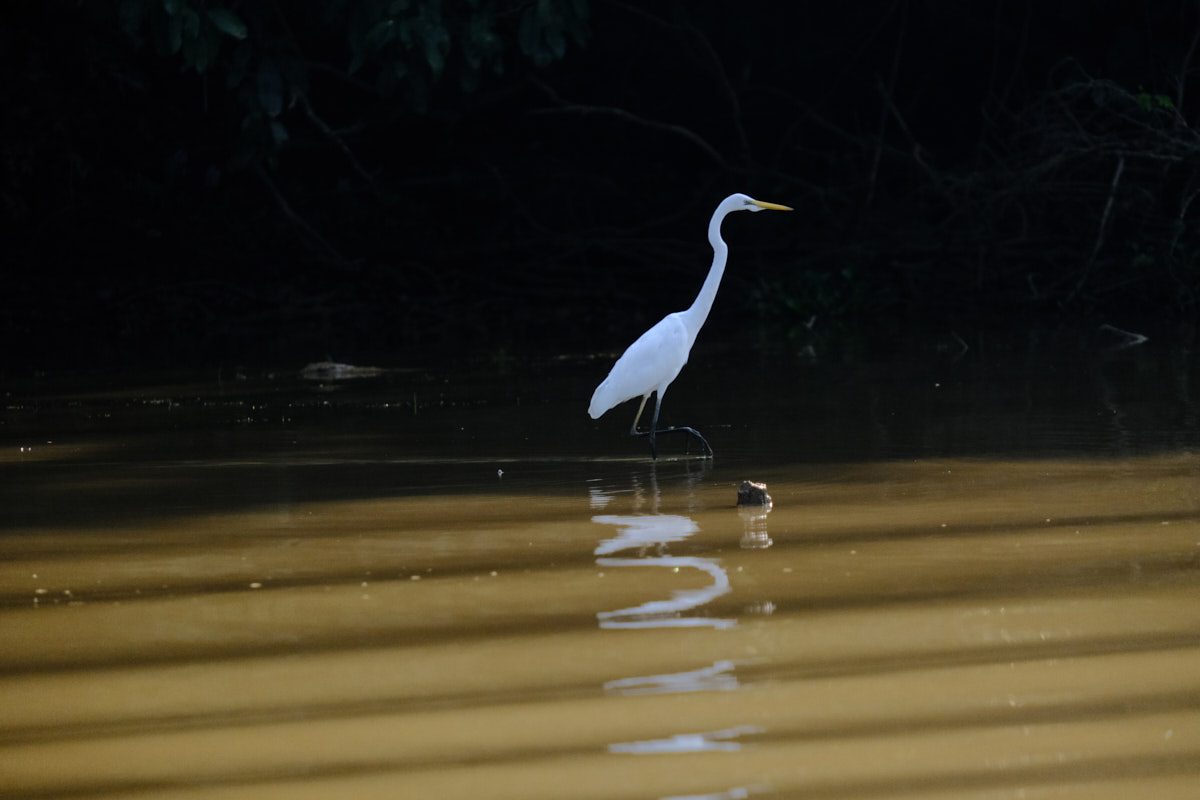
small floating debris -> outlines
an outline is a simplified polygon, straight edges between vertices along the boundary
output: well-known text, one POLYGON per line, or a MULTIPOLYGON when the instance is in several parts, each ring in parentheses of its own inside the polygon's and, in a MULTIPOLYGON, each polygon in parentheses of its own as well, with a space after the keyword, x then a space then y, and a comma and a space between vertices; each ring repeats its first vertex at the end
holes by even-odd
POLYGON ((1141 333, 1125 330, 1106 323, 1099 326, 1098 331, 1112 335, 1107 338, 1117 337, 1115 344, 1110 345, 1108 349, 1113 350, 1119 350, 1140 345, 1148 341, 1149 337, 1141 333))
POLYGON ((377 367, 364 367, 329 361, 309 363, 300 372, 300 377, 305 380, 349 380, 382 376, 384 369, 377 367))
POLYGON ((776 606, 774 602, 769 600, 752 603, 744 607, 744 613, 765 616, 770 616, 775 612, 776 606))
POLYGON ((772 497, 767 493, 767 484, 743 480, 738 490, 737 501, 737 506, 758 506, 769 508, 773 506, 772 497))
POLYGON ((743 480, 739 488, 737 500, 738 512, 744 523, 744 531, 739 543, 741 549, 765 549, 772 546, 773 542, 768 533, 766 520, 773 507, 772 499, 766 490, 766 484, 743 480))

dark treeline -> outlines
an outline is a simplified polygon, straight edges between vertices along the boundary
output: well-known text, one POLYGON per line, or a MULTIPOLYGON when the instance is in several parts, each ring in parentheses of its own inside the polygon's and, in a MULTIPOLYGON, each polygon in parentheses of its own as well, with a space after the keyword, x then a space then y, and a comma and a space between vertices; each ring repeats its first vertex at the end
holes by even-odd
POLYGON ((13 3, 1 28, 0 167, 5 286, 0 322, 11 366, 377 358, 400 348, 558 343, 563 347, 623 345, 653 319, 690 301, 709 262, 703 226, 717 200, 735 190, 797 207, 791 216, 733 216, 725 226, 734 251, 716 315, 788 327, 897 314, 952 323, 1013 315, 1103 320, 1194 317, 1200 273, 1200 139, 1191 125, 1200 119, 1200 28, 1196 2, 886 2, 834 3, 624 2, 620 0, 355 0, 264 3, 232 0, 13 3))

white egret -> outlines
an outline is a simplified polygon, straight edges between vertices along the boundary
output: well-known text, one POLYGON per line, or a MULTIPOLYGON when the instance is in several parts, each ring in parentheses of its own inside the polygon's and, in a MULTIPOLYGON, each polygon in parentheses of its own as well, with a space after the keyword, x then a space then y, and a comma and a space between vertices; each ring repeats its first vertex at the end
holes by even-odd
POLYGON ((787 206, 755 200, 743 194, 733 194, 723 200, 715 209, 708 228, 708 238, 714 252, 712 265, 697 297, 687 310, 670 314, 648 330, 626 349, 593 394, 589 408, 590 418, 597 419, 610 409, 630 399, 642 397, 629 434, 635 436, 648 436, 653 459, 657 457, 655 440, 657 434, 683 432, 699 441, 708 457, 712 455, 711 447, 700 433, 692 427, 676 426, 661 429, 657 427, 664 392, 686 364, 692 346, 712 307, 727 262, 728 248, 719 230, 725 217, 733 211, 793 210, 787 206), (652 423, 647 431, 638 430, 638 422, 651 394, 657 394, 652 423))

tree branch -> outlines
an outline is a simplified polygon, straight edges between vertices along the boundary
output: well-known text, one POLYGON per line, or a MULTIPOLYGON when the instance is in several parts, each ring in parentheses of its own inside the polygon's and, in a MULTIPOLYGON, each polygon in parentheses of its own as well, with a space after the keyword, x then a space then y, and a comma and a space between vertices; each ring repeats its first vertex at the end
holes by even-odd
POLYGON ((308 240, 309 244, 324 252, 327 256, 339 264, 345 266, 350 263, 332 245, 313 228, 294 210, 261 165, 254 165, 254 171, 271 195, 282 214, 308 240))
POLYGON ((373 178, 363 167, 344 140, 323 121, 315 112, 306 94, 300 93, 299 100, 302 108, 309 121, 345 155, 352 168, 377 196, 380 194, 373 178))
POLYGON ((531 82, 560 106, 556 109, 544 109, 532 112, 537 114, 560 113, 574 113, 584 115, 600 115, 613 117, 639 126, 672 134, 684 138, 702 151, 722 169, 728 172, 738 172, 714 147, 698 134, 691 130, 679 125, 647 119, 622 108, 573 103, 563 99, 550 87, 536 78, 530 78, 531 82))
POLYGON ((1175 103, 1176 110, 1182 115, 1183 104, 1186 85, 1191 68, 1190 65, 1197 46, 1200 41, 1200 27, 1199 25, 1191 40, 1181 65, 1175 103))
POLYGON ((1125 156, 1121 154, 1118 158, 1110 186, 1109 193, 1102 214, 1093 248, 1083 272, 1075 287, 1067 298, 1068 303, 1077 295, 1084 285, 1090 273, 1092 267, 1103 245, 1107 227, 1111 214, 1120 180, 1125 166, 1125 156))
POLYGON ((888 84, 884 93, 885 97, 885 102, 880 111, 879 131, 868 179, 868 187, 864 207, 869 208, 873 201, 877 183, 878 171, 882 157, 888 112, 888 107, 891 103, 891 96, 894 91, 905 37, 907 17, 907 6, 905 5, 902 16, 893 56, 888 84))

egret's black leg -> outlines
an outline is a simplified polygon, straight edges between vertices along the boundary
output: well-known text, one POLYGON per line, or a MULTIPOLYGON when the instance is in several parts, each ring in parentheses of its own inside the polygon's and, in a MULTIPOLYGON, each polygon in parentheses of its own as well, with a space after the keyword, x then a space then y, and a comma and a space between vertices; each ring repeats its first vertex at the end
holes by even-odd
POLYGON ((656 458, 655 436, 672 433, 683 433, 696 440, 701 446, 705 457, 713 457, 713 452, 711 447, 699 431, 691 427, 685 426, 674 426, 665 428, 643 431, 636 431, 633 435, 650 438, 652 457, 656 458))
POLYGON ((699 442, 702 447, 706 457, 712 457, 714 454, 711 447, 703 436, 696 429, 686 426, 677 426, 660 430, 659 433, 678 432, 687 434, 692 438, 699 442))
POLYGON ((641 414, 647 398, 643 398, 642 405, 639 410, 634 426, 631 430, 631 435, 648 437, 653 460, 657 458, 656 445, 656 435, 668 433, 684 433, 698 441, 702 445, 705 457, 713 457, 713 452, 707 441, 696 429, 686 426, 674 426, 658 429, 658 420, 661 407, 661 397, 656 394, 656 404, 651 427, 646 431, 637 430, 636 423, 641 414))
POLYGON ((649 396, 644 396, 630 433, 633 436, 644 437, 648 437, 652 457, 655 461, 657 457, 656 446, 656 440, 657 426, 657 422, 661 405, 661 395, 656 394, 656 401, 654 415, 650 426, 648 430, 642 431, 637 428, 637 424, 649 396))

